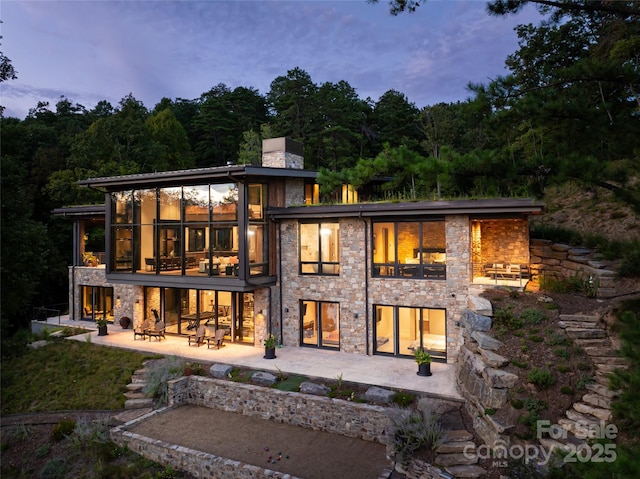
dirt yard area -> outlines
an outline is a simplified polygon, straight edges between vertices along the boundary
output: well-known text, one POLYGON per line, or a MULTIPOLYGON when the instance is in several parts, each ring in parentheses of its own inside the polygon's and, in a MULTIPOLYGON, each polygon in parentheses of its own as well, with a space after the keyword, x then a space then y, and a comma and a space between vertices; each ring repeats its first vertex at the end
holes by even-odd
POLYGON ((266 468, 306 479, 324 479, 341 477, 353 479, 370 479, 379 477, 387 465, 384 445, 324 432, 274 422, 204 407, 188 405, 167 411, 145 421, 129 431, 141 435, 266 468))

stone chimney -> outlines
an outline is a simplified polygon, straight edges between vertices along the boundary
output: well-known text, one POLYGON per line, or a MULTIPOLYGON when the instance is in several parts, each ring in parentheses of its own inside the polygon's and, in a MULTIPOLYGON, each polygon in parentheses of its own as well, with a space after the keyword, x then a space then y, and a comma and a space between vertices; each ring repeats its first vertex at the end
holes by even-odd
POLYGON ((304 169, 303 147, 302 143, 283 137, 278 138, 264 139, 262 142, 262 167, 304 169))

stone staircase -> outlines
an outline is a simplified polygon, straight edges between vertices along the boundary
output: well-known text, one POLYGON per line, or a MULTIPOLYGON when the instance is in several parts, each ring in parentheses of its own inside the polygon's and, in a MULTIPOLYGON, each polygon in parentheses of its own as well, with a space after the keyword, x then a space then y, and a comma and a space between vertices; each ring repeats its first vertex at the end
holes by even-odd
POLYGON ((146 395, 143 391, 146 384, 145 379, 145 374, 146 370, 144 367, 134 372, 132 376, 131 383, 127 385, 127 392, 124 394, 126 398, 123 412, 113 418, 120 423, 125 423, 137 418, 152 411, 154 404, 154 399, 146 395))
MULTIPOLYGON (((568 337, 574 340, 575 344, 580 346, 594 363, 596 369, 595 374, 595 382, 586 385, 587 393, 566 412, 566 418, 559 419, 558 424, 571 434, 565 442, 576 442, 575 435, 580 438, 587 437, 601 425, 603 420, 607 424, 611 419, 611 400, 616 397, 617 392, 609 390, 609 380, 608 375, 618 368, 624 369, 628 367, 627 363, 619 354, 601 323, 598 315, 560 315, 559 322, 560 327, 564 328, 568 337)), ((548 443, 554 440, 542 439, 548 443)), ((563 444, 552 444, 561 447, 563 444)))
POLYGON ((433 465, 419 459, 412 459, 402 472, 407 479, 440 479, 463 478, 478 478, 486 475, 487 471, 483 468, 477 465, 476 445, 473 441, 473 435, 465 429, 447 431, 444 436, 443 441, 437 449, 433 465))

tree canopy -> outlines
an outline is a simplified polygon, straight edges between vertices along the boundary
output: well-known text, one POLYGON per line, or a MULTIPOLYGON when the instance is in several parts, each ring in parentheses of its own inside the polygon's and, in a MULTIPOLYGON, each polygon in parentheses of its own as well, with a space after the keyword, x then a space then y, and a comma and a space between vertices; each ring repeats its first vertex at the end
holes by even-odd
MULTIPOLYGON (((39 101, 24 120, 0 117, 2 176, 2 316, 15 324, 26 324, 30 304, 52 304, 66 301, 66 265, 71 262, 71 225, 50 215, 54 208, 68 205, 104 202, 103 194, 77 187, 77 181, 85 178, 223 165, 229 162, 259 164, 261 139, 282 136, 303 142, 306 168, 319 170, 326 198, 331 198, 344 181, 363 188, 373 180, 383 184, 378 191, 386 198, 427 199, 467 196, 543 196, 546 185, 573 177, 593 187, 607 188, 640 210, 640 41, 639 2, 516 0, 493 0, 487 5, 491 15, 509 15, 531 2, 547 16, 540 24, 518 26, 519 48, 505 60, 510 73, 485 84, 469 85, 473 97, 464 101, 416 107, 401 91, 389 90, 376 100, 359 98, 355 89, 345 81, 316 84, 307 71, 297 67, 274 79, 265 95, 255 89, 217 84, 196 99, 164 98, 150 110, 130 93, 114 106, 102 100, 90 110, 63 97, 53 106, 39 101), (40 268, 23 268, 36 257, 40 268)), ((392 0, 391 7, 396 14, 422 7, 417 0, 392 0)), ((0 54, 0 81, 16 76, 10 61, 0 54)), ((361 198, 373 197, 370 188, 361 198)))

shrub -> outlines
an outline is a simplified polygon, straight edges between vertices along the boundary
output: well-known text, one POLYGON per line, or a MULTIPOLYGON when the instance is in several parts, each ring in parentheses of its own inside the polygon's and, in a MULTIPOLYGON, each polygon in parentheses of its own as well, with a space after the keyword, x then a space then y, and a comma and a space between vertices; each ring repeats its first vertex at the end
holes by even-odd
POLYGON ((536 386, 541 389, 546 389, 555 384, 555 379, 552 374, 548 369, 533 367, 529 372, 527 376, 528 381, 536 386))
POLYGON ((184 359, 174 356, 170 356, 165 359, 151 362, 146 368, 145 379, 146 383, 143 391, 148 395, 155 397, 162 406, 168 404, 168 382, 183 375, 185 367, 185 363, 184 359))
POLYGON ((522 409, 524 405, 524 402, 520 399, 515 398, 510 401, 513 408, 518 409, 522 409))
POLYGON ((536 325, 540 323, 546 319, 545 313, 541 310, 534 308, 527 308, 520 314, 520 318, 525 325, 536 325))
POLYGON ((103 419, 91 420, 85 417, 78 420, 74 429, 73 433, 69 436, 70 442, 74 447, 83 452, 95 451, 99 451, 102 444, 106 444, 110 442, 109 431, 109 417, 105 416, 103 419))
POLYGON ((587 384, 593 383, 594 381, 592 377, 590 375, 582 373, 576 383, 575 389, 580 390, 585 389, 587 384))
POLYGON ((568 359, 570 357, 570 353, 568 349, 566 348, 555 348, 553 351, 555 355, 559 357, 564 359, 568 359))
POLYGON ((617 272, 620 277, 640 277, 640 241, 635 241, 632 246, 623 256, 617 272))
POLYGON ((548 405, 546 402, 532 397, 528 397, 523 400, 523 404, 526 410, 533 412, 539 412, 547 409, 548 405))
POLYGON ((562 334, 556 333, 555 332, 551 334, 551 335, 547 340, 547 344, 550 346, 567 346, 572 344, 572 341, 567 337, 562 334))
POLYGON ((522 369, 526 369, 528 366, 528 364, 526 362, 516 358, 515 358, 510 361, 514 366, 515 366, 522 369))
POLYGON ((506 326, 510 329, 517 329, 522 327, 522 321, 516 317, 510 307, 507 308, 499 309, 494 313, 494 319, 498 325, 506 326))
POLYGON ((63 460, 57 459, 53 459, 45 464, 40 472, 39 477, 42 479, 62 479, 66 477, 69 467, 63 460))
POLYGON ((574 394, 574 390, 570 387, 566 386, 562 386, 560 390, 561 393, 569 396, 574 394))
POLYGON ((416 400, 416 395, 409 393, 401 391, 394 394, 393 399, 393 403, 397 405, 402 408, 406 408, 407 407, 416 400))
POLYGON ((398 462, 402 464, 407 464, 416 450, 423 446, 430 446, 434 448, 440 444, 443 434, 443 429, 438 416, 430 411, 419 411, 421 410, 410 411, 406 409, 395 408, 389 414, 392 426, 393 450, 397 457, 398 462))
POLYGON ((76 420, 67 418, 61 420, 54 426, 52 430, 51 435, 52 440, 56 441, 60 441, 68 436, 72 434, 76 426, 76 420))
POLYGON ((544 342, 544 338, 538 335, 531 335, 530 337, 529 335, 529 340, 538 343, 544 342))
POLYGON ((561 373, 566 373, 570 371, 571 369, 568 365, 562 364, 561 364, 556 367, 557 371, 561 373))

